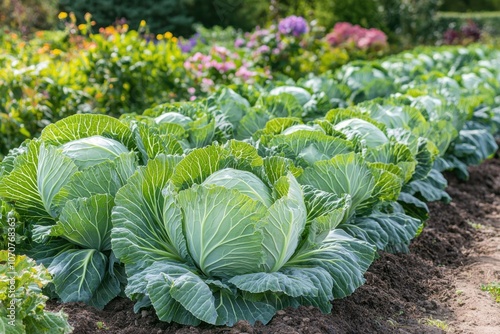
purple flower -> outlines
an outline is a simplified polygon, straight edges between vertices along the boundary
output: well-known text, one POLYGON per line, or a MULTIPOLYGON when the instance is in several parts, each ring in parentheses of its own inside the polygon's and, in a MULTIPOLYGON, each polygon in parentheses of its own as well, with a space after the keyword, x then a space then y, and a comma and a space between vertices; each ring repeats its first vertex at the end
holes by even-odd
POLYGON ((198 42, 203 43, 205 42, 203 38, 201 37, 199 33, 197 33, 187 40, 179 40, 178 45, 181 50, 183 53, 187 53, 191 52, 198 43, 198 42))
POLYGON ((309 27, 306 20, 304 18, 295 16, 290 16, 283 19, 279 22, 278 29, 281 34, 286 35, 292 35, 298 37, 308 32, 309 31, 309 27))

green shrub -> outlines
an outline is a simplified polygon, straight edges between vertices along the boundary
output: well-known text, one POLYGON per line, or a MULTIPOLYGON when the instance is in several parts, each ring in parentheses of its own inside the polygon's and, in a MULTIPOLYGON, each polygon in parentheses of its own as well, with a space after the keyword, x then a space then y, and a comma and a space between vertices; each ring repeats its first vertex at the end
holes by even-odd
POLYGON ((53 28, 55 24, 57 12, 57 0, 46 0, 42 1, 36 0, 0 0, 0 25, 9 27, 16 30, 20 31, 24 34, 32 33, 36 30, 53 28))
POLYGON ((468 0, 444 0, 440 8, 441 11, 462 12, 466 12, 470 11, 474 12, 481 11, 500 11, 500 0, 476 0, 472 1, 468 0))
POLYGON ((435 35, 436 23, 435 19, 441 0, 414 0, 410 1, 398 0, 376 0, 379 6, 381 21, 383 23, 381 29, 387 32, 390 38, 394 40, 398 40, 405 46, 409 46, 432 41, 438 37, 435 35))
POLYGON ((494 35, 500 35, 500 11, 495 12, 470 12, 466 13, 452 12, 439 12, 437 18, 438 22, 437 24, 439 31, 444 31, 450 28, 458 28, 466 23, 471 20, 477 24, 481 29, 489 34, 494 35))
POLYGON ((291 14, 302 15, 309 19, 317 19, 320 25, 324 26, 328 29, 332 28, 336 22, 347 22, 367 28, 377 28, 387 33, 392 42, 399 42, 405 46, 426 42, 434 39, 435 23, 433 19, 437 13, 441 0, 415 0, 409 1, 399 0, 319 0, 306 3, 299 0, 280 1, 279 14, 283 16, 291 14))
POLYGON ((169 31, 177 35, 186 36, 194 32, 193 23, 200 23, 208 27, 217 25, 222 26, 227 26, 231 25, 237 28, 250 29, 259 24, 265 23, 267 16, 267 6, 266 1, 260 0, 245 1, 241 0, 217 0, 213 1, 195 0, 144 0, 140 1, 128 0, 60 0, 60 9, 66 11, 75 13, 79 21, 84 21, 85 12, 90 12, 97 23, 98 27, 108 26, 118 19, 126 18, 130 26, 135 29, 139 26, 141 20, 145 20, 153 33, 162 33, 169 31))

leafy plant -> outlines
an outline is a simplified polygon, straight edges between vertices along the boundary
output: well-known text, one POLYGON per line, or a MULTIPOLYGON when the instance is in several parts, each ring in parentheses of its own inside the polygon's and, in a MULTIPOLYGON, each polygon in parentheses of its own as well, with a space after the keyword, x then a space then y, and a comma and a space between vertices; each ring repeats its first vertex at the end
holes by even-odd
POLYGON ((152 304, 161 320, 196 325, 202 322, 231 325, 240 320, 268 322, 277 310, 288 306, 313 305, 328 313, 331 308, 330 300, 348 295, 365 280, 362 275, 375 255, 372 247, 335 229, 349 204, 348 197, 342 199, 330 196, 315 200, 316 193, 304 193, 292 173, 289 160, 276 158, 262 159, 251 146, 242 142, 230 141, 224 147, 215 145, 193 151, 182 159, 171 156, 159 156, 140 169, 117 194, 113 217, 112 245, 119 259, 125 263, 129 277, 126 294, 137 302, 135 310, 152 304))
POLYGON ((70 333, 74 330, 67 321, 67 315, 62 310, 57 313, 45 311, 45 303, 48 298, 42 292, 42 288, 46 286, 51 280, 51 276, 47 270, 43 265, 36 265, 35 261, 25 256, 15 255, 5 250, 0 250, 0 292, 0 329, 3 333, 22 334, 34 333, 49 334, 65 334, 70 333))
POLYGON ((55 293, 65 302, 74 301, 83 301, 100 308, 104 307, 108 302, 119 294, 125 281, 122 270, 111 249, 111 213, 116 192, 134 172, 137 165, 137 155, 132 150, 134 145, 132 132, 123 124, 109 116, 86 115, 76 115, 49 126, 44 130, 40 139, 29 141, 23 148, 22 152, 13 158, 12 164, 2 163, 5 173, 0 180, 2 198, 15 204, 16 209, 32 232, 32 241, 22 247, 39 262, 47 266, 53 276, 55 293))
POLYGON ((500 303, 500 283, 499 283, 491 282, 493 283, 484 284, 481 286, 481 290, 489 292, 494 298, 497 303, 500 303))

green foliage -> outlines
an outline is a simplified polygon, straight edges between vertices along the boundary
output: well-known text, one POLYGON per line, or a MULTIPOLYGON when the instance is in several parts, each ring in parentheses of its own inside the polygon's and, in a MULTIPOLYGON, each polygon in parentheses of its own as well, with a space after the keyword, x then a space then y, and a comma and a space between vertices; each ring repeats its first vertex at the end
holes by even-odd
POLYGON ((347 22, 369 28, 377 28, 386 32, 391 40, 398 42, 405 46, 409 46, 434 40, 435 22, 434 18, 442 0, 421 0, 417 1, 391 0, 321 0, 309 2, 305 6, 305 2, 297 0, 287 0, 280 3, 280 12, 282 16, 293 14, 298 14, 311 19, 317 19, 321 25, 330 30, 336 22, 347 22))
MULTIPOLYGON (((175 99, 180 99, 189 83, 179 79, 185 77, 182 65, 184 57, 175 43, 169 40, 158 44, 149 43, 135 31, 120 33, 114 27, 106 32, 85 37, 77 34, 45 32, 39 32, 37 37, 28 42, 22 41, 16 33, 5 36, 0 35, 0 42, 11 55, 0 58, 1 69, 0 74, 0 158, 11 148, 18 146, 26 139, 38 136, 42 128, 49 124, 76 113, 105 113, 117 116, 127 112, 140 112, 150 106, 175 99)), ((70 29, 79 29, 70 25, 70 29)))
POLYGON ((208 27, 215 26, 229 26, 249 30, 257 25, 266 23, 267 9, 266 1, 260 0, 245 1, 239 0, 232 1, 222 0, 211 1, 195 0, 146 0, 138 2, 133 0, 122 1, 116 0, 60 0, 60 6, 62 10, 75 13, 79 21, 83 22, 85 13, 90 12, 97 23, 98 27, 107 26, 124 17, 131 27, 137 28, 142 20, 146 20, 152 33, 162 33, 169 31, 179 35, 187 36, 193 33, 193 24, 201 24, 208 27))
MULTIPOLYGON (((493 11, 491 12, 468 12, 464 13, 458 12, 439 12, 437 16, 437 21, 438 29, 442 32, 446 31, 449 28, 459 28, 468 23, 470 20, 477 24, 479 28, 483 31, 489 34, 494 36, 500 34, 500 11, 493 11)), ((500 3, 499 8, 500 10, 500 3)))
POLYGON ((491 11, 496 11, 500 10, 500 0, 476 0, 472 1, 468 0, 443 0, 441 5, 439 9, 442 11, 451 12, 468 12, 491 11))
POLYGON ((410 1, 400 0, 375 0, 380 6, 381 21, 383 22, 383 30, 388 32, 390 37, 401 42, 405 46, 411 46, 432 41, 436 39, 435 33, 436 27, 436 21, 435 19, 441 0, 414 0, 410 1))
POLYGON ((329 300, 351 294, 364 280, 362 275, 375 255, 373 247, 334 229, 351 203, 347 200, 334 200, 326 195, 325 207, 312 205, 307 212, 304 191, 286 165, 291 165, 289 161, 278 157, 262 159, 251 145, 243 142, 229 141, 225 146, 213 145, 191 151, 181 161, 171 156, 160 155, 138 171, 117 194, 113 218, 112 244, 117 256, 125 263, 129 279, 126 293, 141 306, 153 305, 160 320, 192 325, 206 323, 232 326, 239 320, 268 322, 277 310, 288 306, 315 305, 325 312, 332 310, 329 300))
POLYGON ((495 301, 495 302, 500 303, 500 283, 491 282, 493 283, 491 283, 482 285, 480 290, 487 291, 494 297, 495 301))
POLYGON ((60 9, 67 12, 74 12, 77 18, 80 22, 84 22, 84 16, 87 12, 92 14, 99 27, 106 27, 123 18, 127 19, 128 24, 132 27, 138 28, 141 20, 146 20, 152 32, 157 33, 163 33, 167 31, 180 32, 188 32, 190 27, 194 20, 186 14, 186 1, 180 0, 164 0, 160 1, 146 0, 140 2, 134 1, 102 0, 60 0, 60 9))
POLYGON ((29 141, 25 151, 15 156, 7 156, 6 162, 13 160, 11 167, 7 166, 1 179, 1 197, 14 204, 32 233, 32 238, 23 245, 24 250, 38 261, 46 265, 54 278, 54 290, 63 302, 84 301, 100 309, 121 292, 124 281, 121 268, 111 250, 110 236, 111 228, 111 213, 116 192, 134 171, 137 163, 135 152, 128 152, 133 147, 132 133, 127 126, 108 116, 98 115, 75 115, 45 127, 41 139, 29 141))
POLYGON ((51 277, 46 268, 42 265, 36 265, 35 261, 25 256, 14 255, 4 250, 0 250, 0 292, 0 330, 2 333, 25 334, 35 333, 46 334, 67 334, 73 331, 67 320, 67 315, 61 311, 57 313, 49 312, 45 311, 45 303, 48 297, 44 296, 41 289, 51 282, 51 277))

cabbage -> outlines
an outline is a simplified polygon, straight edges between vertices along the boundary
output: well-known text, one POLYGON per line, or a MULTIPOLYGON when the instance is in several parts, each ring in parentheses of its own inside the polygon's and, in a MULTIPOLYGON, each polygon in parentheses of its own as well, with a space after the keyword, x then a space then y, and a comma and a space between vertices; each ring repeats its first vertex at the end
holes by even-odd
POLYGON ((189 117, 176 112, 167 112, 155 118, 155 122, 158 124, 167 123, 172 123, 180 125, 185 128, 189 123, 193 122, 193 120, 189 117))
POLYGON ((118 190, 134 172, 137 165, 136 153, 129 150, 128 145, 132 145, 132 132, 119 121, 109 116, 97 115, 74 115, 45 128, 41 138, 28 143, 25 151, 15 158, 14 167, 9 174, 1 178, 0 196, 9 201, 15 202, 17 210, 32 229, 32 240, 28 254, 45 265, 53 276, 54 291, 63 302, 84 302, 101 309, 122 291, 124 282, 120 279, 123 275, 123 267, 119 265, 111 250, 111 212, 114 205, 114 196, 118 190))
POLYGON ((128 148, 118 141, 113 139, 107 138, 100 136, 93 136, 89 137, 71 141, 62 145, 61 148, 63 154, 71 158, 78 167, 84 169, 96 165, 105 161, 112 160, 124 153, 128 153, 129 152, 128 148))
POLYGON ((388 142, 388 138, 386 136, 379 128, 372 124, 366 121, 356 118, 351 118, 353 119, 348 119, 336 124, 334 127, 335 130, 342 132, 351 140, 355 138, 358 138, 364 141, 367 147, 375 147, 379 146, 388 142))
POLYGON ((330 300, 352 293, 353 289, 363 283, 363 274, 373 259, 375 249, 366 243, 355 239, 334 228, 344 217, 350 202, 347 197, 338 198, 322 192, 304 192, 290 170, 291 161, 278 157, 262 159, 254 147, 242 142, 230 141, 223 147, 214 145, 192 151, 179 162, 171 156, 160 155, 131 177, 128 182, 117 194, 113 217, 112 243, 115 253, 125 265, 129 278, 126 292, 133 300, 137 300, 136 308, 153 305, 160 320, 195 325, 203 322, 219 325, 233 325, 240 320, 268 322, 278 309, 301 304, 319 306, 325 313, 331 310, 330 300))

